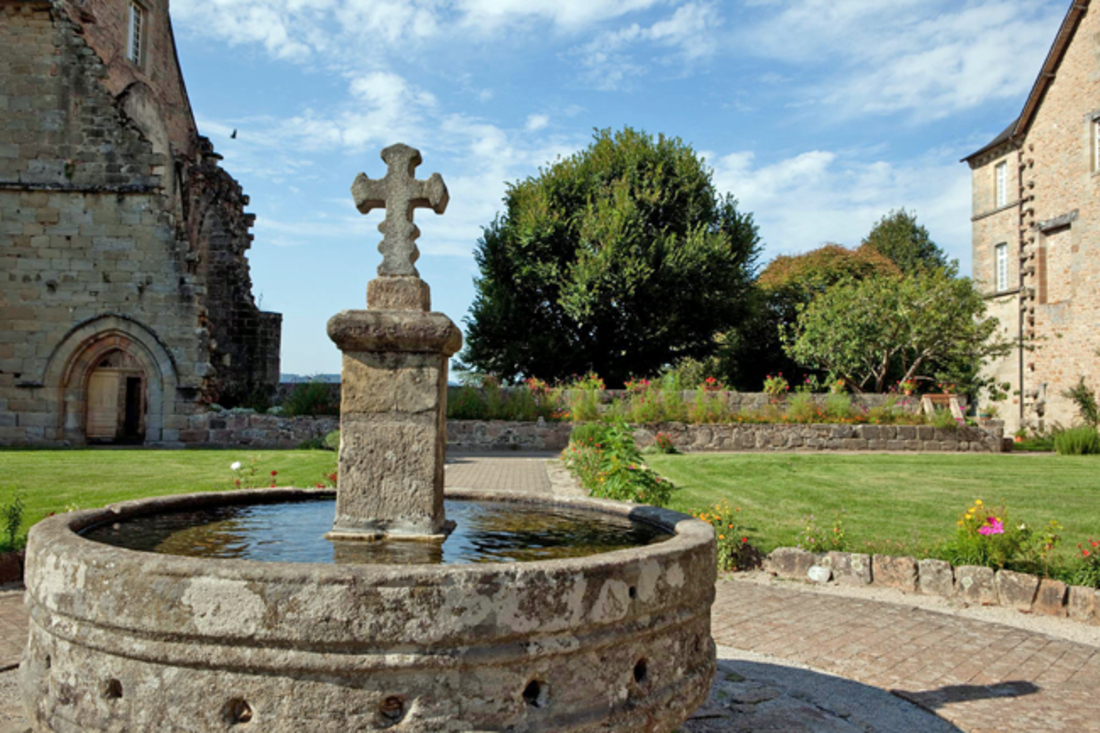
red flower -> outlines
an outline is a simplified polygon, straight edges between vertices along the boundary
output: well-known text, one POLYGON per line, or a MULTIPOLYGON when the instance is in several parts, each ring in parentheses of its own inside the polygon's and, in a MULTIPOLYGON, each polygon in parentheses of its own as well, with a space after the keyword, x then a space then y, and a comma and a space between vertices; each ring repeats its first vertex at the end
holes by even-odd
POLYGON ((275 476, 277 475, 277 471, 273 470, 272 472, 271 470, 271 476, 275 476))

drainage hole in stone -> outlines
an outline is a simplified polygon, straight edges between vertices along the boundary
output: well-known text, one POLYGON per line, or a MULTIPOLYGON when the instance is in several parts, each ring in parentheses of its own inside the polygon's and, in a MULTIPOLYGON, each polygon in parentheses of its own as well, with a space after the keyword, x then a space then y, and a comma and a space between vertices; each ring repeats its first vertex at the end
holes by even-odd
POLYGON ((645 659, 640 659, 635 665, 633 671, 633 676, 636 683, 640 685, 646 682, 648 673, 647 668, 647 664, 645 659))
POLYGON ((533 678, 527 685, 523 691, 522 695, 524 700, 529 706, 537 708, 542 708, 547 705, 549 696, 549 685, 542 681, 533 678))
POLYGON ((405 712, 405 702, 402 697, 394 695, 387 697, 380 703, 379 710, 380 715, 386 720, 392 723, 396 723, 403 719, 405 712))
POLYGON ((637 588, 634 586, 630 586, 628 592, 630 599, 637 599, 637 588))
POLYGON ((251 721, 253 717, 253 711, 250 705, 244 700, 240 698, 235 698, 228 701, 223 708, 223 715, 227 723, 231 725, 245 724, 251 721))
POLYGON ((112 678, 103 683, 101 693, 103 698, 109 700, 119 699, 123 697, 123 692, 121 682, 117 679, 112 678))
POLYGON ((44 660, 44 664, 46 669, 50 669, 52 666, 52 659, 50 655, 46 655, 44 660))

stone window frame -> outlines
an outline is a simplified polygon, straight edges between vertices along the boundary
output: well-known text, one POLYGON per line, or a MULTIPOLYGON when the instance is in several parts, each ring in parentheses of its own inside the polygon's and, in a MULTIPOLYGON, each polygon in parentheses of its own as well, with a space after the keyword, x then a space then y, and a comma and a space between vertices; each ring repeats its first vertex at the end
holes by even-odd
POLYGON ((994 245, 994 274, 995 292, 999 293, 1008 290, 1009 286, 1008 246, 1007 242, 1002 242, 994 245))
POLYGON ((125 55, 128 60, 139 68, 143 68, 146 54, 149 24, 150 10, 145 4, 136 0, 129 0, 127 12, 127 29, 125 55))
POLYGON ((999 162, 994 165, 994 202, 995 208, 1001 208, 1007 206, 1008 202, 1008 159, 999 162))

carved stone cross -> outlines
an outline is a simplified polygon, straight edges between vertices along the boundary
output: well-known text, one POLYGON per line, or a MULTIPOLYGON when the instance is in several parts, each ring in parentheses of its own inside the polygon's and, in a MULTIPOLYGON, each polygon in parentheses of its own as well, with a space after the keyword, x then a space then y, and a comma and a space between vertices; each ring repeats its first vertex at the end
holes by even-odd
POLYGON ((364 215, 377 208, 386 208, 386 219, 377 227, 384 236, 378 248, 384 258, 377 271, 381 277, 420 277, 414 265, 419 256, 415 241, 421 232, 413 222, 414 208, 430 208, 438 214, 443 214, 449 201, 448 191, 440 175, 436 172, 426 181, 415 179, 415 169, 423 162, 419 150, 400 143, 383 149, 381 156, 387 165, 387 173, 383 179, 371 179, 361 172, 353 182, 352 193, 358 210, 364 215))

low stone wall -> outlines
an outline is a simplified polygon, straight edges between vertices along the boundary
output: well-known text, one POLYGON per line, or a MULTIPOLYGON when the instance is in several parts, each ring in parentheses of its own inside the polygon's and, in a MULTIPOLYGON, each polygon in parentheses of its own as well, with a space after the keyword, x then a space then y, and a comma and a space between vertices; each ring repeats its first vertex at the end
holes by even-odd
POLYGON ((931 426, 819 424, 693 424, 673 423, 640 427, 636 432, 637 443, 643 448, 653 444, 656 432, 669 434, 677 449, 688 452, 723 451, 803 451, 826 450, 942 452, 1001 452, 1003 448, 1003 422, 992 421, 985 427, 936 428, 931 426))
MULTIPOLYGON (((1003 424, 995 421, 985 428, 937 428, 926 426, 742 424, 693 424, 673 423, 639 427, 636 432, 637 441, 642 448, 652 445, 657 431, 669 434, 677 448, 685 452, 744 451, 876 450, 942 452, 999 452, 1002 447, 1003 424)), ((180 430, 180 442, 186 445, 232 447, 238 446, 267 449, 296 447, 305 442, 321 438, 339 427, 339 417, 317 416, 287 417, 241 411, 219 411, 190 416, 188 429, 180 430)), ((474 451, 519 450, 560 451, 567 446, 572 423, 450 420, 447 424, 447 441, 450 449, 474 451)))
POLYGON ((886 587, 908 592, 952 598, 971 605, 996 605, 1016 609, 1020 612, 1068 618, 1100 627, 1100 590, 1082 586, 1070 586, 1060 581, 1012 571, 976 566, 953 566, 942 560, 835 552, 817 554, 794 548, 777 548, 765 559, 764 570, 780 577, 822 583, 835 582, 841 585, 886 587))
POLYGON ((447 444, 449 449, 474 451, 517 450, 561 451, 566 447, 573 427, 572 423, 491 421, 463 420, 447 420, 447 444))
POLYGON ((335 416, 310 416, 288 417, 243 411, 219 411, 196 414, 190 417, 188 428, 180 431, 179 442, 191 446, 216 447, 247 447, 260 449, 295 448, 305 442, 322 438, 330 432, 339 429, 339 418, 335 416))

